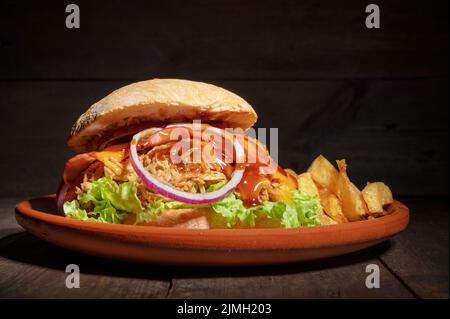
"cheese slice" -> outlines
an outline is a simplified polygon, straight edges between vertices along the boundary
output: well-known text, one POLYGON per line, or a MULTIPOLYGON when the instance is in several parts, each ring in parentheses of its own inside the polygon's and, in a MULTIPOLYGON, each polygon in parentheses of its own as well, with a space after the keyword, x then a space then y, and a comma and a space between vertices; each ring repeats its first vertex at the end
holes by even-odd
POLYGON ((96 152, 95 157, 100 161, 113 172, 117 175, 121 175, 122 171, 122 168, 120 164, 124 158, 124 154, 125 155, 123 151, 104 151, 100 152, 96 152))

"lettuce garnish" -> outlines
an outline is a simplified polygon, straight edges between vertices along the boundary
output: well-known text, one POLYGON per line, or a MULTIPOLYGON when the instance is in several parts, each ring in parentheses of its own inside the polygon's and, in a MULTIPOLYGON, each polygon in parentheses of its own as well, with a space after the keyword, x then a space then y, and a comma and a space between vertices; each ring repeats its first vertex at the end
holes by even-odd
MULTIPOLYGON (((289 228, 321 225, 320 216, 321 208, 318 196, 311 196, 300 190, 292 190, 290 203, 264 201, 261 205, 248 208, 244 206, 243 201, 233 193, 228 194, 225 198, 220 201, 210 204, 197 205, 162 199, 152 202, 144 208, 137 195, 137 190, 134 182, 127 182, 118 184, 109 177, 103 177, 91 183, 87 192, 78 195, 77 199, 64 204, 64 211, 66 215, 77 220, 113 223, 118 224, 130 213, 136 214, 136 222, 152 222, 163 212, 171 209, 192 208, 210 208, 225 218, 229 229, 239 222, 255 227, 255 221, 258 215, 262 215, 270 219, 278 219, 285 228, 289 228), (80 208, 80 204, 91 207, 90 211, 80 208)), ((213 185, 206 191, 211 191, 222 185, 213 185)))
POLYGON ((251 226, 254 227, 257 214, 261 214, 270 219, 279 219, 281 224, 286 228, 290 228, 306 226, 317 226, 321 224, 320 217, 321 208, 318 196, 311 196, 299 190, 293 190, 291 193, 292 199, 292 203, 274 202, 266 201, 256 207, 246 208, 243 203, 233 192, 221 201, 211 204, 212 209, 226 218, 228 227, 235 225, 238 220, 251 226))
POLYGON ((66 202, 63 207, 64 213, 72 218, 80 220, 101 222, 118 224, 130 213, 139 214, 143 209, 141 203, 137 195, 137 190, 135 185, 132 181, 118 184, 109 177, 104 177, 92 182, 87 192, 78 195, 77 199, 70 202, 66 202), (94 207, 88 212, 84 209, 80 209, 80 203, 94 207))

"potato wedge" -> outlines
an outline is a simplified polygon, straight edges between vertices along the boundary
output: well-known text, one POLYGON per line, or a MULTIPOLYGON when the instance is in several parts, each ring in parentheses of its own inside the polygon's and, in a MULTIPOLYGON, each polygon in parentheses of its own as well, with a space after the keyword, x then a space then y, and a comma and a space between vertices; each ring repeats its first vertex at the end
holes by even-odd
POLYGON ((323 156, 319 155, 311 164, 307 171, 311 174, 312 178, 321 188, 325 188, 329 189, 332 193, 336 193, 336 186, 339 174, 337 169, 323 156))
POLYGON ((336 196, 340 199, 345 217, 350 221, 355 221, 360 220, 368 214, 368 210, 365 202, 359 190, 349 179, 347 173, 347 168, 345 160, 338 160, 337 162, 339 169, 339 174, 336 186, 336 196))
POLYGON ((319 191, 320 201, 324 211, 331 218, 338 223, 345 223, 349 220, 344 216, 342 205, 339 199, 327 189, 320 189, 319 191))
POLYGON ((287 173, 287 174, 292 175, 292 176, 297 178, 297 173, 293 170, 289 168, 287 168, 283 170, 287 173))
MULTIPOLYGON (((305 192, 307 194, 311 196, 319 196, 319 190, 313 180, 310 173, 306 172, 301 174, 297 176, 298 185, 298 189, 305 192)), ((336 222, 325 214, 323 210, 323 206, 320 209, 320 217, 322 225, 325 225, 336 224, 336 222)))
POLYGON ((317 187, 312 178, 311 174, 308 172, 301 174, 297 176, 298 186, 299 189, 312 196, 316 195, 318 196, 319 195, 319 191, 317 187))
POLYGON ((328 216, 324 213, 322 212, 320 216, 321 224, 322 225, 332 225, 337 224, 337 222, 328 216))
POLYGON ((392 193, 389 187, 382 182, 375 182, 373 183, 368 183, 361 193, 367 205, 370 214, 378 214, 383 213, 383 206, 393 203, 393 198, 392 193))

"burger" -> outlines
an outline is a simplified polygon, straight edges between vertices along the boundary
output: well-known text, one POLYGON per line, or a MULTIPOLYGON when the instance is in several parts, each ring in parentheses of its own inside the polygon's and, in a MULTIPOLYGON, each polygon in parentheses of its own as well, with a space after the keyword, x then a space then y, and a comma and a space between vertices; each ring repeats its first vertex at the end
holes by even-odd
MULTIPOLYGON (((214 228, 236 228, 301 227, 335 223, 341 216, 332 218, 325 213, 315 183, 323 181, 323 173, 308 173, 302 176, 291 170, 281 168, 274 162, 265 145, 247 133, 257 120, 257 114, 250 104, 236 94, 214 85, 178 79, 154 79, 135 83, 118 89, 91 106, 74 124, 67 142, 68 146, 77 153, 65 163, 62 181, 58 189, 56 201, 58 208, 66 217, 82 221, 133 225, 209 229, 214 228)), ((368 212, 365 203, 357 214, 357 220, 368 212)))

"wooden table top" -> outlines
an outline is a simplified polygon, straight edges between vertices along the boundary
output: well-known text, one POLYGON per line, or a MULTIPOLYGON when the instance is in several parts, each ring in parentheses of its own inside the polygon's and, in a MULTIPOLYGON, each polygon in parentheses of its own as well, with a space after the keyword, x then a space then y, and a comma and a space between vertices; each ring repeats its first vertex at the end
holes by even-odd
POLYGON ((449 235, 448 198, 436 198, 415 197, 400 199, 411 208, 411 221, 407 230, 395 238, 369 249, 343 256, 310 262, 285 265, 238 268, 198 268, 143 265, 98 258, 65 250, 42 241, 23 231, 14 219, 14 207, 19 198, 0 198, 0 298, 448 298, 449 235), (79 289, 66 289, 65 282, 67 275, 64 268, 69 264, 79 264, 81 275, 79 289), (380 289, 368 289, 365 285, 367 264, 377 264, 380 268, 380 289))

